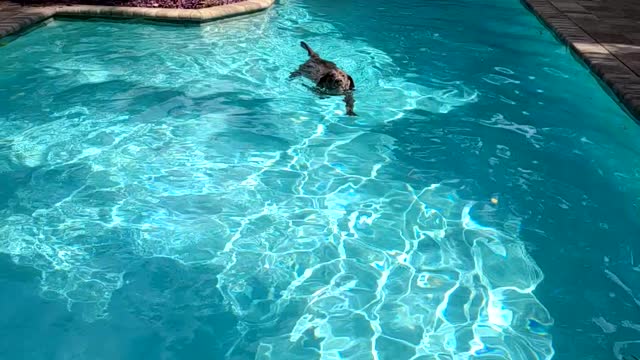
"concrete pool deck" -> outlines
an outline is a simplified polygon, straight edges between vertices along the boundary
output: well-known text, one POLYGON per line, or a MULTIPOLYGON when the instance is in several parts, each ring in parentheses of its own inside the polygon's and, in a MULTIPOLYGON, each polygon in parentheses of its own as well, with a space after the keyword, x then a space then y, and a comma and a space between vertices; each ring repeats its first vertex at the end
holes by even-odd
POLYGON ((571 48, 613 91, 630 112, 640 121, 640 1, 636 0, 521 0, 527 5, 555 32, 557 36, 571 48))
POLYGON ((29 27, 55 16, 72 17, 136 18, 167 21, 201 23, 235 16, 244 15, 264 10, 272 6, 276 0, 247 0, 243 2, 200 9, 179 9, 103 6, 80 5, 60 6, 44 6, 40 7, 30 6, 21 6, 15 3, 0 0, 0 39, 9 35, 16 34, 29 27))

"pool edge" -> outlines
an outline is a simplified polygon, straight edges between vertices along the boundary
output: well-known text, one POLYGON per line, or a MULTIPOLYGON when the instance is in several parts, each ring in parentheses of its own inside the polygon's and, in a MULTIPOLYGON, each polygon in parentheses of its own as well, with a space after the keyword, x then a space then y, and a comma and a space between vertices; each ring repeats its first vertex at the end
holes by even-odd
POLYGON ((528 9, 567 46, 578 58, 584 62, 591 71, 603 84, 607 86, 635 121, 640 123, 640 77, 609 51, 599 42, 594 39, 570 18, 548 0, 521 0, 524 6, 528 9))
POLYGON ((176 9, 105 6, 81 5, 46 7, 23 7, 21 12, 0 22, 0 39, 14 38, 20 34, 26 32, 32 27, 52 18, 60 17, 126 19, 133 19, 156 20, 166 22, 198 24, 256 13, 267 9, 275 4, 275 0, 248 0, 243 2, 200 9, 176 9))

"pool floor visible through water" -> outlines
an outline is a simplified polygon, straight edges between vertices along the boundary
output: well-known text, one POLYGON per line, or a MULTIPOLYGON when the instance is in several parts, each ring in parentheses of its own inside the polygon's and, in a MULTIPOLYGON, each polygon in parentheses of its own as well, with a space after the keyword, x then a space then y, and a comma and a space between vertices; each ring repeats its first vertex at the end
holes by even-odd
POLYGON ((640 352, 640 127, 601 87, 593 76, 516 0, 481 1, 355 0, 346 2, 282 0, 269 10, 249 17, 193 27, 102 21, 56 21, 0 47, 0 294, 0 333, 0 359, 324 359, 617 359, 640 352), (299 42, 306 41, 322 56, 337 63, 356 80, 356 117, 346 117, 341 97, 318 97, 305 80, 288 77, 307 57, 299 42))

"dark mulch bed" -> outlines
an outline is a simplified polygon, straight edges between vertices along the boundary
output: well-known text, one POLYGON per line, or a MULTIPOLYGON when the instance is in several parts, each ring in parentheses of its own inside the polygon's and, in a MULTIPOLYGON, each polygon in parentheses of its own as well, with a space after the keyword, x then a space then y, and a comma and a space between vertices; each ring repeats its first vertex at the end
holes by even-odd
POLYGON ((241 2, 246 0, 63 0, 59 1, 51 0, 15 0, 24 5, 38 6, 63 5, 94 5, 117 6, 146 7, 163 8, 196 9, 229 4, 241 2))

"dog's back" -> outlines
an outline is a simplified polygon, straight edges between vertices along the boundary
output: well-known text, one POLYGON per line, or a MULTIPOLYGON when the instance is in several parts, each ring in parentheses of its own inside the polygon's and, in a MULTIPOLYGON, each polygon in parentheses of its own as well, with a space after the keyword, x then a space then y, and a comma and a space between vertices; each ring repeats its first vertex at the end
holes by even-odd
POLYGON ((301 46, 308 52, 309 58, 302 66, 301 69, 304 76, 304 73, 312 74, 312 77, 308 77, 315 82, 319 81, 323 76, 330 72, 334 70, 339 70, 336 64, 330 61, 325 60, 320 57, 307 43, 301 41, 301 46), (303 66, 306 69, 302 69, 303 66))
POLYGON ((309 57, 314 58, 319 58, 318 54, 314 51, 311 48, 308 44, 303 41, 300 42, 302 43, 300 43, 303 49, 304 48, 308 53, 309 57))

